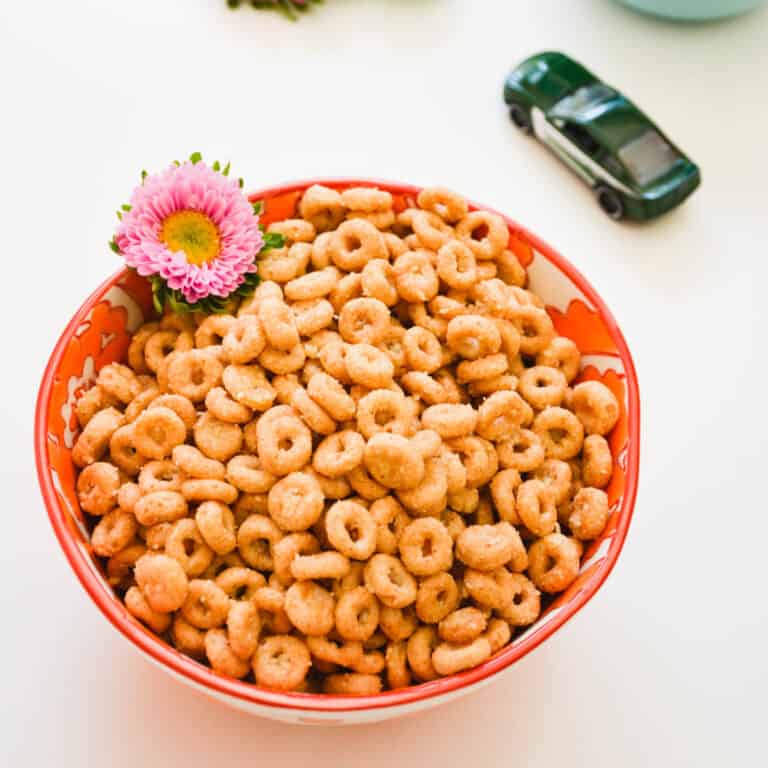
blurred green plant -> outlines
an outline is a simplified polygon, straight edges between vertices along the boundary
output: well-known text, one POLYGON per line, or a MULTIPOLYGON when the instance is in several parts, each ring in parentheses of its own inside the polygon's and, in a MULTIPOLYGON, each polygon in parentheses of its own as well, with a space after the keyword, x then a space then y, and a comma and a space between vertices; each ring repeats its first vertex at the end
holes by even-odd
POLYGON ((298 13, 305 12, 314 4, 320 4, 324 0, 244 0, 227 0, 227 3, 230 8, 236 8, 243 4, 248 4, 253 7, 258 9, 277 10, 292 20, 298 19, 298 13))

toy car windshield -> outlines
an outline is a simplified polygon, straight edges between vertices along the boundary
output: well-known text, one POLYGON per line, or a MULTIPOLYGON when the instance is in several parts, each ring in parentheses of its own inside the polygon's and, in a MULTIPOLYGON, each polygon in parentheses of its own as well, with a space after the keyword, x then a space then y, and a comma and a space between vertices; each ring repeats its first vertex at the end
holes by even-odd
POLYGON ((639 186, 646 186, 671 170, 682 157, 657 131, 650 129, 618 150, 618 156, 630 174, 639 186))

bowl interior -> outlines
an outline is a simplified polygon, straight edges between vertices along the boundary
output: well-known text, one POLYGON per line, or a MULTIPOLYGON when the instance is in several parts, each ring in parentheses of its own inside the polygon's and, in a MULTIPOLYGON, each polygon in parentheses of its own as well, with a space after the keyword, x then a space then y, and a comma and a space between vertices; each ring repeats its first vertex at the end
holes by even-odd
MULTIPOLYGON (((578 380, 599 379, 614 392, 622 408, 619 420, 609 439, 614 459, 614 474, 607 490, 611 514, 603 534, 585 552, 579 576, 566 592, 549 605, 538 621, 482 666, 455 676, 374 697, 325 696, 269 692, 239 681, 224 679, 165 644, 129 614, 108 585, 101 565, 90 549, 85 520, 78 504, 71 450, 77 435, 75 401, 94 381, 99 370, 108 363, 125 358, 131 333, 153 314, 148 282, 126 269, 105 282, 84 303, 61 336, 44 375, 38 403, 36 434, 37 460, 41 486, 54 530, 79 579, 111 622, 145 652, 190 682, 237 700, 298 709, 308 712, 353 710, 402 705, 449 693, 487 678, 531 650, 569 618, 597 591, 618 557, 630 521, 636 489, 639 452, 639 410, 637 385, 631 358, 615 321, 589 284, 569 263, 532 235, 507 218, 510 231, 509 246, 528 270, 530 286, 545 302, 558 333, 574 340, 582 354, 582 370, 578 380)), ((264 202, 263 224, 294 216, 302 192, 312 181, 279 187, 251 196, 264 202)), ((387 183, 371 182, 392 192, 399 210, 414 204, 418 188, 387 183)), ((321 181, 338 188, 353 186, 353 181, 321 181)))

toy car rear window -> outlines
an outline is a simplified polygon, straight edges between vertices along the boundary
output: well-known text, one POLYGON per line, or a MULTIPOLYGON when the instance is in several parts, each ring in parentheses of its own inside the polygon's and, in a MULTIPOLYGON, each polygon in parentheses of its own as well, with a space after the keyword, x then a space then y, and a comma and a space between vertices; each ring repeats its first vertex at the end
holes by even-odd
POLYGON ((631 176, 640 186, 644 186, 659 178, 669 171, 681 157, 679 153, 665 141, 663 137, 655 130, 649 130, 631 141, 618 150, 618 155, 631 176))
POLYGON ((616 91, 610 87, 603 83, 596 83, 579 88, 574 92, 557 103, 557 111, 565 114, 578 115, 588 111, 594 105, 608 100, 616 96, 616 91))

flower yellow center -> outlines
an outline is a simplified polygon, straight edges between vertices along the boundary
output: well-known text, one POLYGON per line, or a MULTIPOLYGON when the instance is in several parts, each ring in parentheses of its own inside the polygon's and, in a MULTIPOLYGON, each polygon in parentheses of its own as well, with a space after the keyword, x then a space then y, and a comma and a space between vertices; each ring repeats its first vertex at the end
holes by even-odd
POLYGON ((171 251, 180 251, 184 253, 188 262, 195 265, 200 266, 213 260, 219 255, 220 249, 219 231, 214 222, 206 215, 198 211, 184 210, 172 213, 164 220, 159 236, 160 240, 166 244, 171 251))

